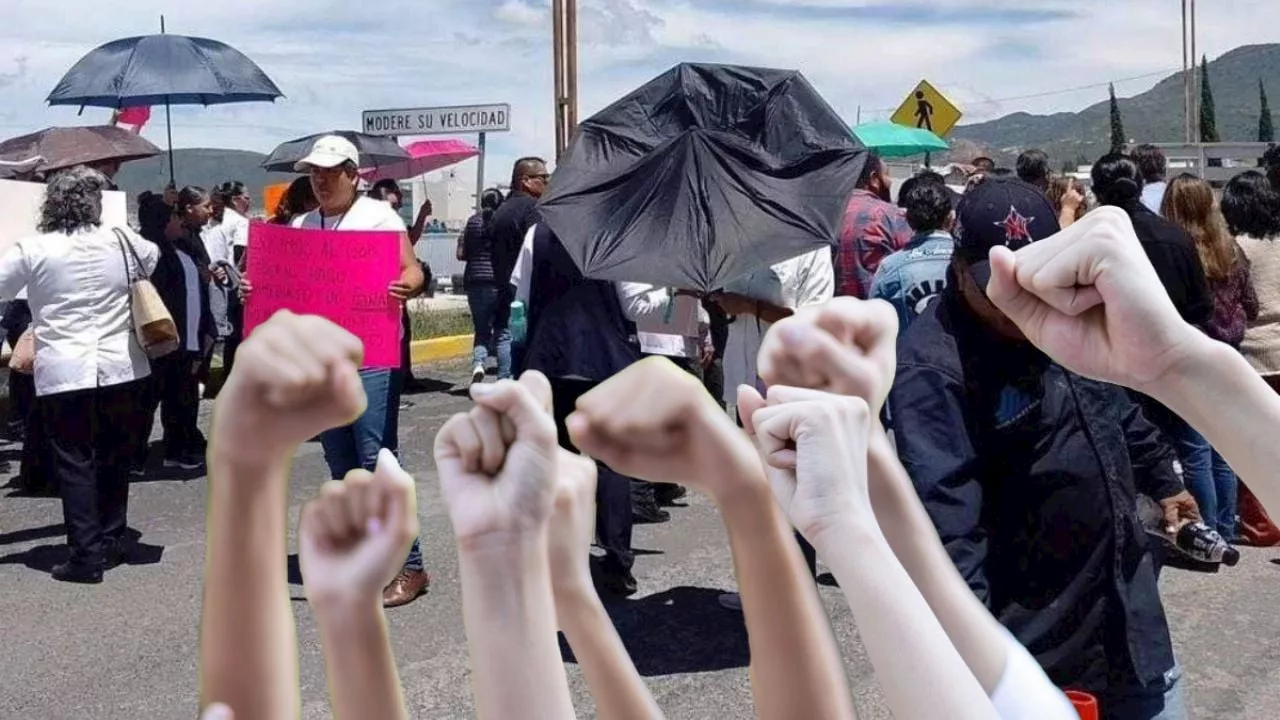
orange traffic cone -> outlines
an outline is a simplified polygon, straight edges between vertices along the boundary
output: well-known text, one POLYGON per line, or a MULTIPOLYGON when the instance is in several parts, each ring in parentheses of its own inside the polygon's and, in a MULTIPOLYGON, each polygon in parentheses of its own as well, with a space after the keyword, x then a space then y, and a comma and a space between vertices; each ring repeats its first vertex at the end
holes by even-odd
POLYGON ((1082 720, 1099 720, 1099 709, 1097 699, 1090 694, 1079 691, 1069 690, 1064 692, 1077 711, 1082 720))

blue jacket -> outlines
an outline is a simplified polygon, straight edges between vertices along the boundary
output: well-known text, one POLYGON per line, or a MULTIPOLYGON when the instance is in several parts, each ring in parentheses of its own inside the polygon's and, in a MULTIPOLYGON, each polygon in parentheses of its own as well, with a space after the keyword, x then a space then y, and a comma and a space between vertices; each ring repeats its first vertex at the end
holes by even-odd
POLYGON ((949 233, 939 232, 917 235, 905 248, 890 255, 882 261, 871 286, 869 297, 885 300, 891 303, 898 312, 900 331, 904 330, 946 286, 946 270, 950 263, 955 241, 949 233))

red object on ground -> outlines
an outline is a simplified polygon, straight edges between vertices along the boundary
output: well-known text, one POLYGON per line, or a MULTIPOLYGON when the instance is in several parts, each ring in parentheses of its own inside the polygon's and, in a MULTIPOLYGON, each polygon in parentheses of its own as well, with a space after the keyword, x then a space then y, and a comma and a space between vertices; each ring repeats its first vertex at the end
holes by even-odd
POLYGON ((1099 720, 1100 715, 1098 703, 1096 698, 1090 694, 1079 691, 1069 690, 1064 692, 1079 714, 1082 720, 1099 720))
POLYGON ((463 141, 454 139, 418 141, 404 147, 411 156, 410 160, 362 170, 360 176, 367 181, 374 182, 384 179, 401 180, 414 177, 458 163, 479 155, 479 149, 463 141))
POLYGON ((1240 517, 1239 533, 1251 546, 1264 547, 1280 545, 1280 528, 1271 519, 1262 505, 1248 488, 1241 480, 1238 484, 1238 513, 1240 517))

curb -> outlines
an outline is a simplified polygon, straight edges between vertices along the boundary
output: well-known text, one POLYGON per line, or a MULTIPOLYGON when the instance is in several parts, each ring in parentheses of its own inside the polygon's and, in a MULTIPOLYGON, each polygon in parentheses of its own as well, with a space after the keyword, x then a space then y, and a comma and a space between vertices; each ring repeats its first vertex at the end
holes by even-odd
POLYGON ((473 344, 473 335, 468 334, 415 341, 411 343, 411 356, 412 364, 417 365, 426 364, 439 361, 456 359, 471 356, 473 344))

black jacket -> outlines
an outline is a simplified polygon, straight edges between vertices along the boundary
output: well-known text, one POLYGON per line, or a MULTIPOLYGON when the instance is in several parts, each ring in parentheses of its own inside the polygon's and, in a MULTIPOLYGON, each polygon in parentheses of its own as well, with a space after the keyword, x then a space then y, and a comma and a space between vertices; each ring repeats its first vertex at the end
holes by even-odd
POLYGON ((886 406, 900 457, 949 553, 968 584, 999 620, 1030 650, 1057 685, 1097 692, 1118 683, 1149 685, 1161 680, 1175 662, 1151 553, 1135 508, 1137 491, 1161 500, 1182 491, 1171 448, 1121 388, 1081 378, 1058 366, 1030 345, 1015 345, 994 338, 954 293, 944 293, 905 332, 899 342, 897 376, 886 406))
POLYGON ((511 193, 497 209, 490 222, 489 231, 492 242, 492 261, 495 281, 500 288, 507 288, 523 242, 529 228, 538 222, 539 216, 536 197, 517 191, 511 193))
MULTIPOLYGON (((180 337, 182 350, 187 350, 187 303, 188 297, 185 274, 178 254, 179 248, 170 242, 162 242, 157 244, 160 250, 156 268, 150 279, 173 318, 180 337)), ((217 328, 210 309, 208 259, 202 247, 197 250, 198 243, 180 241, 183 251, 191 257, 197 269, 200 306, 200 318, 199 337, 202 343, 205 337, 217 337, 217 328)))

